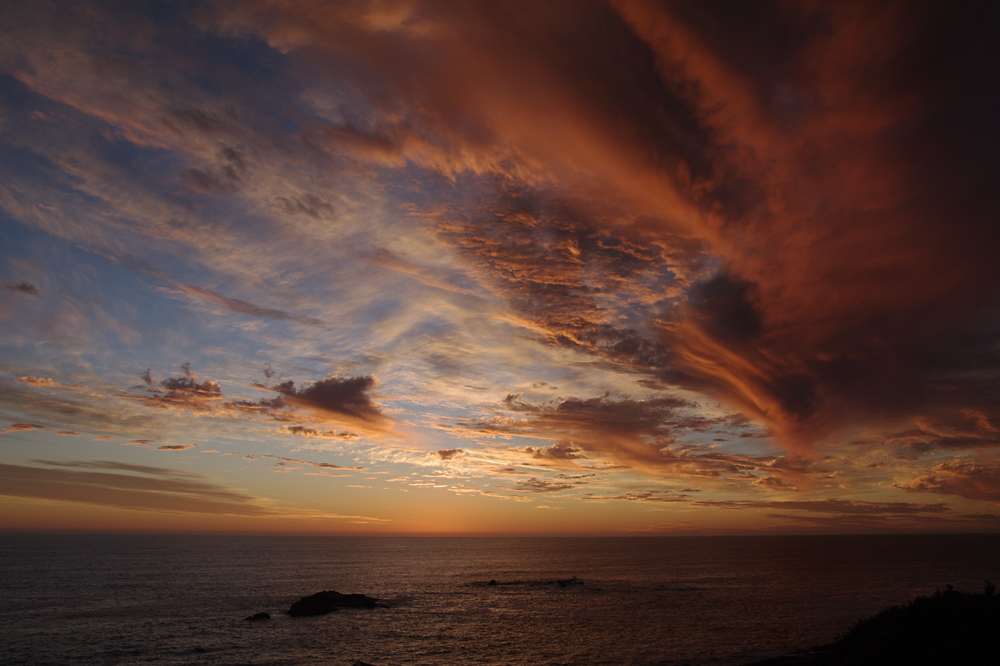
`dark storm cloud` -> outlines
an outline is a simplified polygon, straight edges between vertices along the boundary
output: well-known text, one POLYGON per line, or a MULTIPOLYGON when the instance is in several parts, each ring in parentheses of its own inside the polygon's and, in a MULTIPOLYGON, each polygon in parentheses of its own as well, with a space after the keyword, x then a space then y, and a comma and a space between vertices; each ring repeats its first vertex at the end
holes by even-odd
POLYGON ((5 496, 100 505, 129 510, 255 516, 265 516, 272 512, 259 504, 257 499, 234 490, 194 477, 190 473, 139 466, 125 466, 115 463, 100 462, 92 464, 82 462, 76 464, 64 462, 63 466, 70 466, 118 469, 136 473, 127 474, 0 464, 0 494, 5 496))
POLYGON ((25 281, 18 282, 4 282, 2 286, 6 289, 15 291, 32 296, 40 296, 39 291, 36 285, 25 281))
POLYGON ((291 321, 311 326, 327 327, 326 323, 317 318, 301 315, 294 315, 281 310, 262 307, 239 299, 226 297, 213 290, 191 285, 181 285, 181 288, 190 293, 228 309, 233 312, 248 316, 291 321))

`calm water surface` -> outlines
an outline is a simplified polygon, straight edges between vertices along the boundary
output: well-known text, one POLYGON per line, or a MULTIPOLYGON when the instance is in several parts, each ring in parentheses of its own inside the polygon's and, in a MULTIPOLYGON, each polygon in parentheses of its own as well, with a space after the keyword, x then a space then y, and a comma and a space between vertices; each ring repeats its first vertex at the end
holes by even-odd
POLYGON ((1000 580, 1000 535, 817 537, 594 538, 378 538, 90 535, 0 535, 0 649, 5 665, 73 664, 348 665, 359 659, 380 666, 504 664, 517 665, 733 665, 829 642, 862 617, 952 583, 958 590, 981 591, 984 579, 1000 580), (325 589, 369 594, 391 606, 384 610, 346 610, 316 618, 290 618, 282 613, 295 599, 325 589), (242 617, 262 610, 273 614, 271 622, 243 622, 242 617), (586 584, 561 588, 550 581, 578 576, 586 584))

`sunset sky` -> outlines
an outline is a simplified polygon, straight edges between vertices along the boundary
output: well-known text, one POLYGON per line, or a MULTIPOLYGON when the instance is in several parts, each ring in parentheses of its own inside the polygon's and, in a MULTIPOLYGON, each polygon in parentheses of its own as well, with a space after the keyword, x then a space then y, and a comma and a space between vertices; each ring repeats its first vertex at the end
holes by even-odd
POLYGON ((33 2, 0 3, 0 530, 193 531, 353 534, 693 534, 999 531, 1000 512, 1000 3, 847 2, 198 0, 171 2, 33 2))

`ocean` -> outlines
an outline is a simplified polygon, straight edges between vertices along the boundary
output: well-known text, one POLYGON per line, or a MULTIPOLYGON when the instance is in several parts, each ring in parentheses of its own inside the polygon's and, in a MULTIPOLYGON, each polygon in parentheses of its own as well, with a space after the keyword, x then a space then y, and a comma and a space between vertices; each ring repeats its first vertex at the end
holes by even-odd
POLYGON ((509 665, 618 666, 736 665, 831 642, 862 617, 950 585, 961 590, 981 592, 985 579, 1000 581, 1000 535, 821 536, 600 538, 387 538, 130 535, 0 535, 0 662, 13 665, 350 665, 359 660, 379 666, 509 665), (375 596, 389 608, 339 611, 323 617, 292 618, 283 613, 295 599, 326 589, 375 596), (243 617, 259 612, 271 613, 271 621, 247 622, 243 617), (575 576, 584 584, 561 586, 553 582, 575 576))

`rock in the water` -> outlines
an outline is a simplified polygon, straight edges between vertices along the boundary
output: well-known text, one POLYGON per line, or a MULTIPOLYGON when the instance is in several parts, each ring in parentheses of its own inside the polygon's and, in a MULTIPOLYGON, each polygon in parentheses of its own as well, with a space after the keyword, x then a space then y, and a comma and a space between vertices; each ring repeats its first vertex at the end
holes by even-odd
POLYGON ((243 618, 247 621, 253 621, 270 620, 271 616, 266 612, 260 612, 243 618))
POLYGON ((560 587, 563 588, 570 586, 584 585, 584 581, 580 579, 576 576, 574 576, 570 579, 561 579, 554 582, 560 587))
POLYGON ((335 611, 339 608, 365 608, 369 609, 383 607, 373 599, 362 594, 344 594, 334 591, 324 591, 305 597, 293 603, 287 613, 292 616, 310 616, 326 614, 335 611))
POLYGON ((371 664, 369 664, 360 660, 356 660, 352 665, 353 666, 375 666, 371 664))

